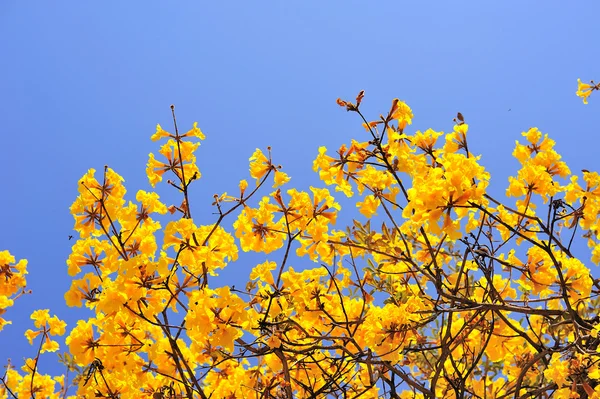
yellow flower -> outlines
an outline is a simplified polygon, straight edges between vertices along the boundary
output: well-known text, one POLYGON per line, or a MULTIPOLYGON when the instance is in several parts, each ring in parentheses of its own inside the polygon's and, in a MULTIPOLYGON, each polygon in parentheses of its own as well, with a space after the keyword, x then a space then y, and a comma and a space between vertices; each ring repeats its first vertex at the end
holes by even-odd
POLYGON ((592 256, 591 261, 596 264, 600 264, 600 244, 596 245, 595 245, 592 250, 592 256))
POLYGON ((291 179, 285 172, 282 172, 278 170, 275 171, 275 172, 273 188, 277 188, 286 183, 291 179))
POLYGON ((152 187, 155 187, 156 183, 162 181, 162 175, 170 168, 165 164, 155 159, 154 153, 150 153, 149 158, 147 163, 146 172, 147 176, 152 187))
POLYGON ((49 309, 38 309, 40 310, 36 310, 31 314, 30 319, 34 320, 34 324, 36 328, 41 328, 45 326, 50 316, 49 315, 49 309))
POLYGON ((271 272, 277 268, 277 264, 272 261, 266 261, 266 262, 259 264, 253 268, 249 278, 252 280, 259 280, 267 283, 274 286, 274 280, 273 276, 271 272))
POLYGON ((266 343, 270 348, 275 349, 280 348, 282 343, 280 339, 277 335, 273 334, 274 335, 271 335, 267 338, 266 343))
POLYGON ((362 194, 365 187, 369 187, 372 189, 377 189, 383 191, 390 188, 394 183, 394 179, 392 175, 388 172, 383 170, 379 170, 370 165, 369 165, 355 174, 358 176, 358 182, 357 187, 360 194, 362 194))
POLYGON ((141 203, 145 212, 149 213, 153 213, 166 214, 167 210, 166 206, 161 202, 159 200, 160 197, 157 193, 153 192, 148 193, 147 191, 139 190, 136 195, 136 200, 141 203))
POLYGON ((367 195, 362 202, 357 202, 356 206, 359 207, 359 210, 366 218, 370 218, 375 215, 378 207, 381 204, 381 200, 373 195, 367 195))
POLYGON ((33 345, 33 340, 43 332, 42 330, 38 330, 36 331, 29 329, 24 334, 28 341, 30 345, 33 345))
POLYGON ((578 88, 576 92, 576 95, 582 98, 584 103, 584 104, 588 104, 588 98, 593 90, 597 89, 597 86, 594 85, 581 82, 581 79, 578 79, 578 88))
POLYGON ((80 279, 73 280, 70 288, 64 295, 67 306, 72 307, 81 307, 83 300, 86 300, 86 306, 92 307, 96 300, 96 294, 100 285, 100 278, 94 272, 89 272, 80 279))
POLYGON ((93 361, 96 356, 96 351, 99 350, 98 340, 94 340, 94 333, 93 329, 95 320, 91 319, 92 320, 79 320, 64 342, 69 346, 69 351, 73 356, 77 364, 84 365, 88 365, 93 361))
POLYGON ((239 184, 240 192, 240 196, 243 197, 243 195, 248 187, 248 182, 245 180, 241 180, 239 184))
POLYGON ((437 132, 431 129, 429 129, 424 132, 418 131, 415 134, 411 139, 411 143, 415 146, 424 151, 428 153, 432 152, 437 140, 440 136, 444 134, 443 132, 437 132))
POLYGON ((261 150, 257 148, 251 157, 249 158, 250 162, 250 174, 253 178, 257 180, 257 184, 260 179, 270 170, 272 169, 272 165, 269 159, 265 156, 261 150))
POLYGON ((569 362, 561 360, 561 354, 556 352, 552 354, 549 366, 544 371, 544 376, 551 381, 555 383, 560 387, 561 387, 567 384, 567 379, 570 375, 569 370, 569 362))
POLYGON ((313 162, 313 171, 317 172, 320 168, 324 170, 329 169, 330 165, 335 161, 335 159, 325 154, 327 150, 328 149, 324 146, 320 146, 318 150, 319 154, 315 159, 313 162))
POLYGON ((151 136, 151 140, 154 141, 156 141, 164 137, 173 137, 170 133, 162 129, 162 128, 159 123, 156 126, 156 132, 151 136))
POLYGON ((522 135, 527 138, 528 141, 532 144, 537 144, 537 142, 541 139, 542 135, 538 128, 535 127, 531 128, 526 132, 523 132, 522 135))
POLYGON ((233 225, 236 230, 235 234, 240 240, 241 246, 244 251, 251 251, 269 253, 282 247, 286 238, 285 225, 285 219, 281 216, 278 221, 275 221, 275 212, 279 211, 279 206, 270 203, 270 197, 264 197, 260 202, 258 209, 247 207, 239 214, 238 218, 233 225))
POLYGON ((52 316, 49 320, 48 318, 49 333, 50 335, 61 336, 65 334, 66 326, 67 324, 56 316, 52 316))
POLYGON ((186 326, 194 331, 194 338, 201 342, 205 340, 210 332, 215 328, 214 319, 215 321, 215 313, 210 310, 215 307, 214 291, 209 289, 205 289, 203 290, 197 290, 188 295, 189 299, 189 311, 185 317, 186 321, 186 326))
POLYGON ((203 133, 198 127, 198 123, 194 121, 193 128, 181 136, 182 137, 195 137, 201 140, 205 140, 205 136, 203 133))
POLYGON ((231 353, 234 349, 234 343, 235 339, 239 338, 243 333, 237 328, 230 326, 231 325, 220 324, 211 336, 211 342, 214 346, 218 346, 231 353))
POLYGON ((406 125, 412 123, 413 114, 411 108, 403 101, 401 101, 396 98, 393 102, 391 114, 392 119, 398 120, 398 126, 400 130, 404 129, 406 125))
POLYGON ((51 340, 47 335, 45 339, 44 338, 44 343, 42 344, 41 353, 48 352, 54 352, 58 350, 59 349, 59 345, 57 341, 51 340))
POLYGON ((106 240, 100 240, 93 238, 88 238, 86 239, 77 241, 73 246, 71 254, 67 260, 68 272, 70 276, 74 276, 81 272, 81 267, 90 267, 100 274, 104 265, 104 261, 108 253, 111 252, 112 246, 110 242, 106 240))
POLYGON ((369 143, 358 143, 353 140, 353 144, 349 150, 344 144, 338 151, 341 160, 337 160, 325 154, 327 148, 323 146, 319 147, 319 154, 313 162, 313 170, 319 172, 319 178, 328 185, 336 185, 336 191, 342 191, 348 197, 352 197, 352 187, 348 181, 350 176, 354 176, 359 168, 364 156, 362 151, 369 143), (345 166, 348 170, 343 170, 345 166))

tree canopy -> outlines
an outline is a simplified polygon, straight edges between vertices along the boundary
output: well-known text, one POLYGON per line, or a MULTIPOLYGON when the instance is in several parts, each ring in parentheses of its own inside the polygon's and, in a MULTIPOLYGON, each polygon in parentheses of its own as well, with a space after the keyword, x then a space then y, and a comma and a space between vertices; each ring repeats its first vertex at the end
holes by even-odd
MULTIPOLYGON (((600 283, 588 265, 600 263, 600 174, 589 170, 573 173, 556 150, 556 143, 536 127, 524 131, 512 154, 521 166, 510 176, 504 199, 489 194, 490 175, 468 143, 469 126, 465 117, 458 113, 449 132, 412 130, 413 112, 407 103, 394 98, 391 108, 377 118, 368 118, 360 108, 365 93, 361 91, 354 101, 336 100, 364 127, 364 134, 332 151, 320 146, 312 167, 324 185, 304 191, 289 187, 290 179, 270 150, 257 149, 249 159, 250 179, 240 181, 237 193, 214 195, 215 221, 207 225, 199 225, 189 187, 202 181, 196 155, 204 135, 196 124, 181 134, 172 108, 174 126, 170 132, 158 125, 151 139, 162 143, 157 153, 149 156, 146 172, 150 185, 180 194, 177 204, 164 204, 156 191, 139 190, 134 197, 127 194, 123 178, 113 169, 89 170, 78 182, 78 194, 71 207, 76 235, 67 264, 73 283, 64 296, 69 307, 82 307, 80 320, 70 328, 48 309, 36 310, 25 336, 34 351, 21 365, 9 364, 0 377, 0 398, 342 398, 600 398, 599 303, 600 283), (252 267, 245 287, 214 284, 219 271, 237 261, 239 251, 270 255, 252 267), (57 337, 67 335, 60 359, 67 372, 55 377, 41 373, 38 366, 61 348, 57 337), (358 213, 343 209, 350 226, 339 226, 342 197, 354 204, 358 213), (585 258, 574 254, 577 244, 589 248, 585 258)), ((0 316, 8 318, 14 301, 26 292, 27 263, 0 251, 0 316)), ((586 102, 600 84, 579 82, 577 93, 586 102)), ((0 329, 10 321, 0 318, 0 329)))

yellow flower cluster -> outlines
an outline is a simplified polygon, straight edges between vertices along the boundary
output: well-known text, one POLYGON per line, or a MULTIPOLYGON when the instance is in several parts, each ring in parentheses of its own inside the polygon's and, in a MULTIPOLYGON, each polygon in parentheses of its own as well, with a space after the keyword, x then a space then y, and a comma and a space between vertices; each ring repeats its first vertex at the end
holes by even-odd
POLYGON ((11 322, 6 320, 2 317, 6 312, 8 308, 14 305, 14 300, 23 293, 26 286, 27 262, 26 260, 21 260, 15 264, 15 258, 7 251, 0 251, 0 332, 6 324, 11 324, 11 322))
POLYGON ((157 123, 156 133, 151 137, 154 142, 162 138, 169 138, 166 143, 161 146, 159 152, 166 160, 166 162, 156 160, 154 154, 150 152, 146 170, 150 184, 154 187, 158 182, 162 181, 162 177, 166 171, 172 171, 183 185, 188 185, 190 181, 202 177, 196 165, 196 158, 194 154, 195 150, 200 146, 199 142, 194 142, 183 139, 193 137, 204 141, 205 137, 195 122, 193 128, 182 135, 178 134, 174 135, 163 130, 161 126, 157 123))
MULTIPOLYGON (((355 183, 359 194, 370 193, 356 203, 360 211, 367 219, 373 217, 381 206, 386 204, 394 210, 397 206, 397 196, 401 191, 408 204, 403 210, 402 215, 405 221, 401 228, 404 234, 413 234, 421 230, 437 235, 447 235, 451 241, 462 237, 461 220, 466 217, 468 221, 465 227, 468 233, 477 225, 477 210, 472 204, 486 205, 484 196, 490 176, 478 162, 479 157, 456 152, 466 141, 468 125, 463 123, 455 126, 453 132, 445 135, 445 142, 440 149, 436 147, 437 141, 444 133, 431 130, 408 135, 398 129, 389 131, 386 144, 377 142, 379 148, 371 149, 368 142, 358 143, 354 141, 348 150, 344 144, 338 151, 339 159, 326 155, 326 149, 322 146, 313 166, 324 182, 349 196, 353 195, 351 183, 355 183), (383 165, 374 166, 369 163, 382 153, 383 165)), ((411 113, 408 121, 412 121, 412 112, 406 104, 399 102, 401 109, 411 113)), ((406 125, 403 118, 399 126, 406 125)))
POLYGON ((520 197, 527 197, 524 202, 529 203, 532 194, 541 195, 544 200, 553 197, 563 189, 554 177, 557 176, 564 178, 571 173, 565 162, 561 161, 561 157, 553 148, 555 144, 554 140, 549 139, 547 133, 542 140, 542 133, 536 128, 532 128, 522 134, 530 144, 525 146, 517 141, 513 156, 518 159, 522 166, 518 173, 517 177, 509 177, 510 185, 507 191, 507 196, 520 197))
MULTIPOLYGON (((584 170, 582 177, 574 176, 555 149, 556 143, 534 127, 523 133, 526 143, 517 142, 513 154, 521 166, 509 179, 506 195, 517 199, 514 206, 496 199, 489 194, 490 175, 468 148, 469 126, 459 112, 449 133, 429 129, 409 132, 414 116, 408 104, 395 98, 387 115, 368 122, 360 108, 365 92, 360 92, 354 103, 338 99, 339 106, 359 115, 369 138, 341 145, 334 155, 321 146, 312 167, 328 188, 282 189, 291 179, 268 153, 257 148, 249 158, 249 175, 256 187, 241 179, 238 195, 214 194, 214 222, 205 224, 192 217, 190 185, 201 177, 194 154, 204 136, 196 124, 184 134, 166 132, 159 124, 152 140, 163 140, 159 160, 151 153, 145 173, 153 187, 169 174, 165 187, 182 197, 178 204, 163 204, 157 192, 138 191, 129 201, 122 177, 107 166, 99 176, 92 168, 79 181, 78 195, 71 208, 78 236, 66 263, 73 281, 65 296, 66 303, 87 313, 68 333, 63 363, 77 374, 71 387, 65 376, 50 377, 37 371, 41 353, 59 350, 55 337, 66 333, 66 324, 45 309, 33 312, 34 328, 24 333, 30 344, 39 339, 39 352, 19 370, 11 366, 0 380, 0 399, 12 397, 155 399, 251 398, 397 397, 402 398, 521 397, 600 398, 599 331, 600 284, 572 245, 576 231, 583 231, 593 262, 600 263, 600 174, 584 170), (342 208, 332 191, 346 195, 358 214, 346 229, 334 230, 342 208), (219 273, 236 261, 235 272, 249 275, 245 287, 223 284, 219 273), (275 191, 259 196, 270 180, 275 191), (224 220, 233 221, 229 232, 224 220)), ((25 265, 0 251, 0 270, 5 278, 0 286, 0 312, 4 312, 24 285, 25 265)))
POLYGON ((35 330, 29 329, 25 332, 25 336, 31 345, 34 345, 34 341, 39 338, 40 343, 35 343, 38 348, 38 352, 36 358, 25 358, 24 364, 21 368, 22 374, 9 364, 5 373, 1 380, 0 393, 1 398, 13 397, 18 394, 18 397, 35 397, 37 396, 52 399, 59 399, 65 390, 65 376, 52 376, 40 373, 38 364, 42 353, 51 352, 56 352, 59 348, 59 343, 50 337, 61 336, 65 334, 66 327, 66 323, 55 316, 50 316, 48 309, 41 309, 35 311, 31 314, 31 318, 34 322, 35 330), (56 384, 60 385, 56 391, 56 384))

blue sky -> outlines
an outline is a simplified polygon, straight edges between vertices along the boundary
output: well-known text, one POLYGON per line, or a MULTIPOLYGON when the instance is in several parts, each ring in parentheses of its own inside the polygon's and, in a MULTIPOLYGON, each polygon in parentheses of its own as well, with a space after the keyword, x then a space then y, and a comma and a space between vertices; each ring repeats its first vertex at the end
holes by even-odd
MULTIPOLYGON (((387 111, 394 97, 405 100, 416 114, 411 131, 428 129, 450 131, 457 111, 462 112, 470 126, 470 149, 492 173, 492 192, 502 193, 518 163, 510 155, 521 132, 535 125, 557 141, 557 148, 573 171, 600 169, 597 156, 600 96, 592 96, 587 107, 575 95, 576 79, 600 79, 598 46, 600 3, 589 1, 567 3, 556 1, 534 2, 407 2, 395 1, 217 2, 182 1, 174 2, 35 2, 4 0, 0 4, 0 35, 3 39, 0 88, 2 127, 0 150, 0 249, 29 260, 29 285, 34 294, 20 299, 5 315, 14 323, 2 332, 0 365, 10 356, 17 362, 34 354, 22 334, 30 326, 29 313, 39 307, 49 308, 73 326, 78 314, 65 308, 63 295, 70 285, 65 262, 70 251, 73 220, 67 209, 76 197, 77 181, 90 168, 101 170, 105 163, 123 176, 132 199, 137 189, 149 189, 144 171, 148 153, 159 147, 149 139, 157 122, 170 129, 170 104, 175 104, 180 127, 187 130, 195 120, 207 136, 199 152, 199 165, 204 177, 191 193, 198 224, 215 221, 210 206, 213 193, 235 192, 239 179, 248 177, 248 158, 256 148, 272 146, 274 158, 292 177, 291 186, 303 188, 320 183, 310 167, 320 144, 333 149, 365 134, 355 114, 348 114, 335 104, 336 97, 353 99, 360 90, 367 91, 362 110, 373 118, 387 111)), ((242 286, 253 264, 237 262, 224 274, 242 286)))

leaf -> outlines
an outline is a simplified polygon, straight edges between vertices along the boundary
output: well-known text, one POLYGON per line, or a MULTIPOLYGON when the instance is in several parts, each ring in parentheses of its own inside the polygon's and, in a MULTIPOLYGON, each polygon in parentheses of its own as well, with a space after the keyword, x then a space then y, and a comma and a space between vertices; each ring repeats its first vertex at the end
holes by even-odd
POLYGON ((386 222, 383 222, 381 228, 383 239, 384 237, 386 241, 391 241, 390 232, 385 223, 386 222))
POLYGON ((354 227, 359 230, 364 231, 363 226, 359 221, 355 220, 353 220, 354 227))
POLYGON ((368 258, 367 259, 367 263, 368 263, 370 267, 373 271, 378 270, 378 266, 376 265, 375 264, 372 259, 368 258))
POLYGON ((357 96, 356 99, 357 103, 356 107, 358 107, 360 105, 365 93, 364 90, 361 90, 357 96))

